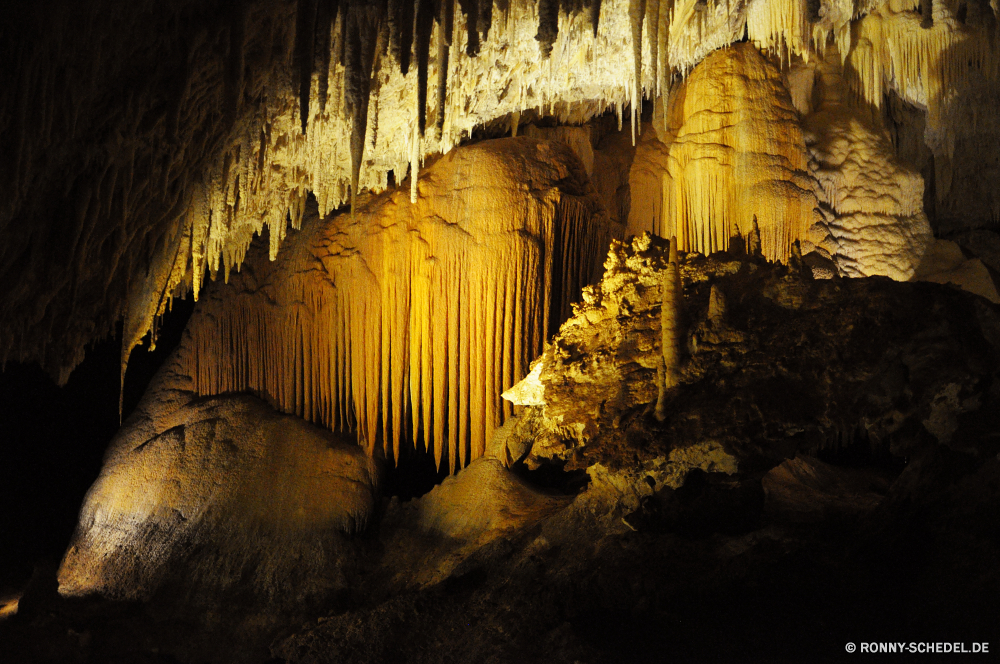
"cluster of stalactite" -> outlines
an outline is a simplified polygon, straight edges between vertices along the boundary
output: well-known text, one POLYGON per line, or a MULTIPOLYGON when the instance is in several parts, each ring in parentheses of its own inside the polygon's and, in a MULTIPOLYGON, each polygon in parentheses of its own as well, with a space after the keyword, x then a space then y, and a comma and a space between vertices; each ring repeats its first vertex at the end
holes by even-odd
POLYGON ((997 34, 985 24, 967 25, 959 10, 953 13, 940 6, 935 13, 925 9, 922 13, 894 10, 891 3, 858 21, 852 47, 846 58, 845 65, 848 82, 863 101, 877 109, 882 107, 884 95, 891 89, 906 101, 927 108, 927 141, 935 155, 936 195, 940 201, 948 194, 951 181, 951 162, 954 156, 956 135, 968 130, 966 117, 949 117, 954 100, 970 86, 997 81, 1000 76, 1000 55, 996 47, 997 34))
POLYGON ((817 218, 815 184, 809 172, 807 150, 797 115, 778 68, 763 57, 750 43, 713 53, 688 76, 654 118, 660 140, 645 141, 637 151, 630 179, 632 201, 627 232, 635 234, 647 231, 666 237, 676 237, 680 249, 708 254, 729 249, 732 237, 747 238, 758 223, 764 255, 771 260, 787 261, 794 243, 802 238, 817 218))
POLYGON ((201 303, 180 356, 200 396, 247 390, 264 396, 279 409, 332 429, 356 430, 363 445, 397 459, 402 446, 417 446, 432 451, 439 465, 454 470, 482 455, 494 429, 512 412, 499 395, 522 378, 529 362, 541 352, 544 341, 568 316, 581 288, 593 279, 613 232, 580 171, 565 170, 577 161, 568 148, 519 137, 459 149, 430 169, 418 205, 410 204, 404 191, 387 192, 351 214, 339 215, 305 228, 273 264, 260 255, 229 285, 201 303), (523 177, 539 188, 527 193, 518 187, 523 177), (540 167, 537 158, 556 166, 540 167))
POLYGON ((0 150, 12 157, 0 163, 0 183, 8 194, 0 204, 0 293, 0 359, 40 360, 62 380, 79 360, 86 342, 109 331, 125 311, 124 356, 154 325, 174 294, 199 291, 205 277, 239 267, 252 236, 268 227, 274 256, 289 224, 296 227, 308 195, 315 195, 324 214, 351 201, 362 190, 380 191, 409 177, 411 200, 418 196, 418 171, 427 155, 445 153, 491 122, 511 122, 513 132, 523 111, 579 123, 611 109, 630 120, 637 141, 642 99, 666 96, 676 76, 685 76, 706 54, 744 38, 784 61, 824 49, 833 36, 848 60, 857 89, 876 104, 883 86, 905 91, 930 109, 930 125, 941 146, 935 155, 948 153, 947 114, 939 111, 951 86, 994 73, 996 59, 983 30, 965 22, 953 3, 933 2, 929 26, 917 11, 919 0, 897 2, 822 0, 818 9, 806 0, 267 0, 163 3, 108 1, 84 10, 67 3, 49 17, 40 10, 32 29, 3 40, 5 60, 12 63, 0 87, 0 150), (80 148, 92 136, 103 137, 98 147, 80 148), (49 266, 71 266, 56 276, 49 266))

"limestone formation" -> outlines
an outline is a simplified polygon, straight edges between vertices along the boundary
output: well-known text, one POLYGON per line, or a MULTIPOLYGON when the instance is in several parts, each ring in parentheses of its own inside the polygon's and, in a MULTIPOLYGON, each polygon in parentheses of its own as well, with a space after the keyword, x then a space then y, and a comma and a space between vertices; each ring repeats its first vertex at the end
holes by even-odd
POLYGON ((925 139, 935 154, 935 181, 938 200, 943 200, 951 188, 953 158, 957 136, 967 133, 967 119, 955 103, 965 95, 965 89, 997 80, 1000 58, 993 44, 995 20, 974 22, 964 20, 960 10, 966 3, 935 2, 933 12, 923 12, 923 16, 911 10, 918 4, 913 0, 885 3, 858 22, 850 51, 842 51, 848 79, 856 91, 868 104, 880 109, 884 93, 890 88, 905 100, 927 109, 927 128, 925 139))
POLYGON ((914 280, 927 281, 945 284, 953 284, 965 290, 979 295, 995 303, 1000 304, 1000 294, 987 268, 979 258, 966 258, 961 249, 956 243, 944 240, 936 240, 929 247, 913 276, 914 280))
POLYGON ((349 215, 339 215, 300 231, 275 263, 259 256, 226 286, 219 285, 192 319, 181 358, 199 396, 247 390, 263 396, 280 410, 335 430, 356 430, 368 452, 398 459, 401 446, 419 446, 433 452, 437 463, 454 471, 482 455, 494 429, 512 412, 499 395, 522 378, 547 337, 566 316, 581 287, 589 283, 610 239, 621 231, 607 221, 578 160, 565 145, 523 137, 497 140, 457 149, 427 169, 416 206, 401 188, 371 199, 349 215))
POLYGON ((933 236, 923 209, 924 182, 919 174, 898 159, 880 118, 859 107, 848 92, 836 52, 831 50, 824 61, 815 63, 815 90, 812 97, 819 100, 814 112, 804 118, 805 136, 810 156, 809 169, 816 179, 819 200, 823 207, 823 216, 807 231, 805 252, 816 251, 836 264, 840 273, 846 276, 887 276, 900 281, 912 276, 933 236))
MULTIPOLYGON (((253 235, 269 227, 272 258, 312 194, 324 215, 366 191, 377 192, 408 177, 414 201, 424 160, 446 153, 491 123, 507 123, 527 112, 577 125, 610 110, 631 120, 633 136, 642 142, 641 105, 647 98, 691 114, 719 90, 677 101, 671 89, 708 57, 734 62, 719 51, 747 36, 749 44, 735 46, 747 80, 729 88, 727 114, 747 99, 768 129, 740 129, 721 143, 758 157, 726 161, 749 186, 734 189, 699 156, 676 154, 671 186, 649 182, 636 210, 635 229, 659 229, 662 201, 684 249, 706 251, 726 246, 725 232, 745 231, 746 190, 762 201, 785 197, 785 209, 772 201, 760 217, 765 236, 776 223, 772 257, 784 256, 789 238, 809 215, 793 147, 796 132, 783 97, 770 88, 773 72, 745 60, 754 45, 785 69, 820 56, 836 41, 852 89, 876 109, 887 90, 927 110, 927 140, 935 155, 935 193, 952 218, 969 209, 992 219, 1000 205, 975 171, 955 158, 956 145, 971 150, 983 138, 987 158, 1000 130, 991 119, 998 59, 991 44, 996 8, 978 3, 934 3, 932 27, 922 29, 917 0, 823 0, 815 7, 801 0, 605 0, 564 6, 554 2, 473 0, 439 3, 392 0, 381 10, 367 2, 285 1, 229 3, 217 12, 203 3, 105 2, 100 12, 73 7, 49 15, 39 7, 12 15, 9 61, 20 63, 4 73, 0 147, 12 157, 1 178, 8 195, 0 208, 0 227, 4 232, 0 353, 6 360, 39 360, 62 383, 80 360, 86 343, 108 333, 124 312, 123 363, 177 294, 199 292, 207 276, 226 275, 241 264, 253 235), (73 266, 66 277, 46 277, 48 263, 73 266), (71 219, 66 231, 43 231, 53 219, 71 219), (92 48, 105 31, 117 36, 112 47, 92 48), (962 206, 977 191, 988 201, 962 206), (100 136, 100 143, 88 147, 82 136, 100 136), (720 200, 712 221, 705 215, 720 200)), ((707 75, 696 73, 684 88, 697 90, 707 75)), ((678 133, 685 150, 701 150, 678 133)))
POLYGON ((655 417, 660 421, 666 419, 668 392, 677 386, 681 352, 687 332, 683 326, 683 285, 681 281, 676 237, 670 240, 670 251, 661 284, 661 310, 660 317, 661 339, 661 357, 657 368, 658 394, 655 410, 655 417))
MULTIPOLYGON (((534 467, 555 458, 577 468, 633 454, 646 471, 671 453, 671 441, 713 441, 739 462, 784 449, 790 439, 811 441, 813 451, 846 444, 860 427, 870 441, 885 440, 901 430, 904 420, 945 443, 959 427, 956 413, 975 406, 963 396, 977 389, 970 380, 953 378, 965 370, 949 365, 948 351, 929 342, 927 347, 918 335, 946 324, 944 310, 927 314, 931 299, 947 297, 932 284, 907 284, 907 302, 921 302, 919 323, 914 309, 895 310, 897 294, 885 280, 812 281, 788 268, 737 255, 719 253, 711 257, 686 254, 679 263, 690 321, 681 340, 688 355, 677 368, 671 398, 663 402, 659 369, 663 361, 662 284, 670 262, 666 241, 646 234, 627 243, 612 243, 601 283, 585 289, 583 300, 542 355, 532 387, 544 395, 542 404, 529 406, 508 431, 507 450, 531 441, 523 463, 534 467), (902 371, 918 357, 942 369, 906 395, 874 378, 902 371), (843 334, 860 335, 856 348, 833 350, 830 325, 843 334), (870 402, 893 403, 893 413, 873 419, 865 414, 870 402), (834 384, 823 378, 834 366, 859 372, 834 384), (886 344, 906 343, 905 361, 898 355, 885 356, 886 344), (720 291, 731 304, 726 315, 720 315, 720 291), (750 440, 742 433, 748 425, 758 432, 750 440), (644 416, 657 404, 657 418, 644 416), (814 404, 800 412, 804 398, 814 404), (875 323, 888 315, 895 323, 875 323), (762 447, 762 435, 772 442, 762 447), (891 388, 891 398, 881 392, 891 388)), ((986 313, 987 302, 974 303, 971 295, 949 329, 986 313)))
POLYGON ((666 100, 662 113, 662 129, 654 119, 660 141, 650 137, 639 146, 630 178, 632 204, 629 216, 628 233, 649 231, 665 237, 677 236, 682 251, 696 251, 706 254, 727 249, 731 238, 749 236, 754 218, 758 219, 764 255, 771 260, 787 260, 792 242, 803 237, 816 218, 816 199, 802 133, 796 121, 797 115, 778 69, 762 57, 752 44, 741 44, 715 52, 705 59, 666 100))
POLYGON ((59 592, 66 597, 96 594, 118 599, 148 599, 163 587, 170 587, 196 605, 223 596, 253 596, 255 601, 287 606, 337 589, 347 545, 344 535, 362 530, 373 518, 379 496, 377 468, 358 446, 294 417, 278 414, 253 396, 227 396, 199 400, 189 393, 179 409, 167 399, 149 401, 112 441, 101 474, 88 493, 81 512, 77 530, 59 569, 59 592))
MULTIPOLYGON (((90 343, 113 335, 121 357, 99 346, 87 368, 120 378, 119 415, 128 415, 127 362, 144 338, 152 349, 177 297, 198 301, 180 341, 111 442, 57 573, 40 563, 30 583, 21 583, 41 549, 0 528, 0 658, 5 661, 418 662, 735 661, 817 659, 808 648, 836 634, 902 634, 913 623, 979 640, 999 612, 1000 291, 1000 0, 76 0, 12 5, 0 22, 0 361, 37 363, 63 384, 90 343), (778 618, 791 637, 765 654, 750 652, 778 618)), ((0 499, 7 501, 17 453, 33 458, 8 392, 0 390, 5 450, 0 499)), ((112 435, 113 393, 105 424, 65 436, 34 426, 81 458, 112 435)), ((38 521, 57 556, 60 522, 40 500, 38 521)), ((80 502, 70 483, 46 475, 44 486, 80 502)), ((45 414, 101 419, 50 403, 45 414)))

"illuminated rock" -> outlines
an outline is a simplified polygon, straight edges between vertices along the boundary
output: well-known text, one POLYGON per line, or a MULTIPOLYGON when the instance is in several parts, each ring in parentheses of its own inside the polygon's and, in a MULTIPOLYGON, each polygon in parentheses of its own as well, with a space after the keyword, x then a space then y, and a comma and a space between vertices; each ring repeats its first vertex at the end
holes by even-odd
POLYGON ((289 237, 286 251, 273 263, 259 253, 228 286, 212 289, 191 320, 182 358, 196 394, 207 395, 246 390, 264 396, 279 409, 333 429, 356 429, 368 451, 397 459, 401 447, 420 443, 433 451, 438 464, 455 469, 482 455, 494 429, 513 411, 499 396, 524 376, 530 360, 541 352, 545 338, 566 318, 582 287, 592 281, 609 242, 621 229, 608 221, 579 162, 565 145, 523 137, 496 140, 456 149, 426 170, 417 204, 411 203, 404 188, 387 192, 364 203, 352 214, 335 216, 289 237))
POLYGON ((540 381, 540 376, 542 368, 541 362, 538 362, 527 375, 519 382, 501 394, 501 397, 515 405, 530 406, 537 406, 544 405, 544 387, 540 381))
POLYGON ((944 240, 935 240, 929 247, 913 277, 914 280, 953 284, 965 290, 979 295, 995 303, 1000 304, 1000 294, 987 268, 979 258, 966 258, 961 249, 956 243, 944 240))
POLYGON ((805 252, 814 251, 835 262, 841 274, 852 277, 885 276, 904 281, 911 277, 932 238, 932 231, 923 210, 924 183, 921 175, 898 159, 880 118, 853 98, 844 82, 838 55, 832 50, 825 61, 815 64, 815 90, 812 96, 818 101, 815 111, 803 120, 810 157, 810 169, 818 184, 817 191, 825 213, 809 230, 803 248, 805 252))
POLYGON ((60 594, 70 597, 96 593, 115 599, 147 599, 164 585, 210 599, 242 594, 281 606, 335 590, 346 544, 345 534, 362 530, 373 516, 378 495, 376 465, 355 445, 295 417, 279 414, 254 397, 237 395, 197 400, 188 392, 187 403, 176 409, 168 398, 145 403, 112 442, 100 475, 86 496, 76 532, 58 573, 60 594))
POLYGON ((728 249, 731 238, 750 235, 755 217, 759 223, 763 253, 768 259, 787 261, 792 243, 801 238, 817 217, 814 185, 808 171, 808 159, 796 112, 778 69, 763 58, 752 44, 741 44, 712 53, 691 72, 653 119, 660 141, 648 136, 638 147, 630 178, 631 198, 628 232, 635 235, 647 230, 663 237, 677 237, 680 250, 707 254, 728 249))
POLYGON ((570 498, 547 495, 534 488, 506 469, 495 459, 484 458, 475 462, 455 476, 449 478, 421 499, 418 524, 421 529, 477 547, 504 534, 527 526, 566 504, 570 498))

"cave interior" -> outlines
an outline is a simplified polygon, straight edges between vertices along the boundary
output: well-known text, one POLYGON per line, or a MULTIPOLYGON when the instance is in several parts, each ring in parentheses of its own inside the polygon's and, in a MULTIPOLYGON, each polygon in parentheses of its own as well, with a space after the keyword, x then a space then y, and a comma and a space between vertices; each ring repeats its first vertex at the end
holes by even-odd
POLYGON ((635 662, 835 662, 872 652, 941 657, 1000 652, 1000 1, 976 0, 44 0, 7 6, 0 27, 0 527, 0 660, 24 662, 635 662))

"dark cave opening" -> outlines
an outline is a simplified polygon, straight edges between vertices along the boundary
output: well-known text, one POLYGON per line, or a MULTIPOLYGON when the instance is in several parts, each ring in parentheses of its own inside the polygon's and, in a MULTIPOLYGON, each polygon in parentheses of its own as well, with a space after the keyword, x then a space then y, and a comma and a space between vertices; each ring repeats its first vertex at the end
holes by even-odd
POLYGON ((422 445, 412 447, 403 445, 400 449, 399 457, 394 464, 390 462, 385 463, 382 478, 382 493, 388 497, 396 497, 405 501, 423 496, 449 476, 448 468, 446 464, 439 468, 432 452, 427 451, 422 445))
MULTIPOLYGON (((19 589, 31 576, 35 563, 57 565, 73 532, 84 495, 98 475, 106 448, 119 427, 118 399, 121 334, 120 324, 116 334, 93 344, 64 387, 60 387, 36 364, 9 363, 0 374, 0 419, 8 453, 7 462, 0 465, 0 494, 6 509, 0 510, 0 530, 7 546, 0 547, 0 594, 19 589)), ((122 418, 127 418, 137 405, 156 371, 177 345, 194 305, 193 300, 175 300, 171 311, 163 317, 155 350, 150 353, 145 345, 132 350, 124 385, 122 418)))

